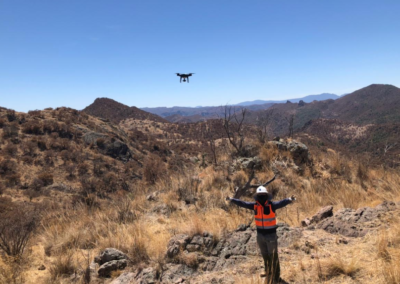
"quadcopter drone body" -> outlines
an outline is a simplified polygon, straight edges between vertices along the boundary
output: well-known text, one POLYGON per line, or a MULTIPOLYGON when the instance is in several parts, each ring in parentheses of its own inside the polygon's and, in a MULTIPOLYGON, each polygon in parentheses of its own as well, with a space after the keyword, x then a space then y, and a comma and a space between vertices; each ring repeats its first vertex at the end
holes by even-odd
POLYGON ((189 77, 193 75, 191 74, 195 74, 196 73, 192 73, 184 74, 176 73, 178 77, 179 75, 180 77, 180 81, 181 83, 183 78, 183 82, 186 82, 186 79, 189 84, 189 77))

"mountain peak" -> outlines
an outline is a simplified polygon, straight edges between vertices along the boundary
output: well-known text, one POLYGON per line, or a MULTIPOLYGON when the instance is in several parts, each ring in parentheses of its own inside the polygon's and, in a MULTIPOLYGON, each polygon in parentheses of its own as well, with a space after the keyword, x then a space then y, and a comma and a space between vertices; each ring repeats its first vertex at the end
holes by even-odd
POLYGON ((123 120, 130 118, 141 120, 150 120, 160 122, 167 122, 166 120, 158 116, 137 108, 138 107, 130 107, 116 101, 112 99, 103 97, 104 98, 96 98, 94 102, 83 110, 85 112, 91 115, 107 119, 115 123, 118 123, 123 120))

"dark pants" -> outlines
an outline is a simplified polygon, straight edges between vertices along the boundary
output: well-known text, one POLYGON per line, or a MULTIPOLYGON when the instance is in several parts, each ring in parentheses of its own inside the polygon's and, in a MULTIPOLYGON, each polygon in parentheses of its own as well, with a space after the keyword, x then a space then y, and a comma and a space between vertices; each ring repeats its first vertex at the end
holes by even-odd
POLYGON ((276 282, 278 282, 280 278, 280 267, 278 255, 278 239, 276 233, 265 234, 257 233, 257 242, 264 260, 265 270, 267 277, 276 282))

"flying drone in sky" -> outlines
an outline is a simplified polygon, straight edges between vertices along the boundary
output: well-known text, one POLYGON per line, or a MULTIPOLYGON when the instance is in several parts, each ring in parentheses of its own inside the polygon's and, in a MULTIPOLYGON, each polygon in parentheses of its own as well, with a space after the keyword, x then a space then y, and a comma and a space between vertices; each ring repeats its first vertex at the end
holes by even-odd
POLYGON ((179 75, 180 77, 180 81, 181 83, 183 78, 183 82, 186 82, 186 79, 189 84, 189 77, 193 75, 191 74, 195 74, 196 73, 192 73, 184 74, 176 73, 178 77, 179 75))

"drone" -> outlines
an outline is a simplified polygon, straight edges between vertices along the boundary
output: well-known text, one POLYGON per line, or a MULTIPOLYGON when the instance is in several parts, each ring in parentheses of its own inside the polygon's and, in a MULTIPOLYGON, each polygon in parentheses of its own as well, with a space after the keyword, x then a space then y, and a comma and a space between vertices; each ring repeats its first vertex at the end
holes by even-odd
POLYGON ((183 78, 183 82, 186 82, 186 78, 188 83, 189 83, 189 77, 193 75, 191 74, 195 74, 196 73, 192 73, 184 74, 176 73, 178 77, 179 75, 180 77, 180 82, 181 84, 183 78))

